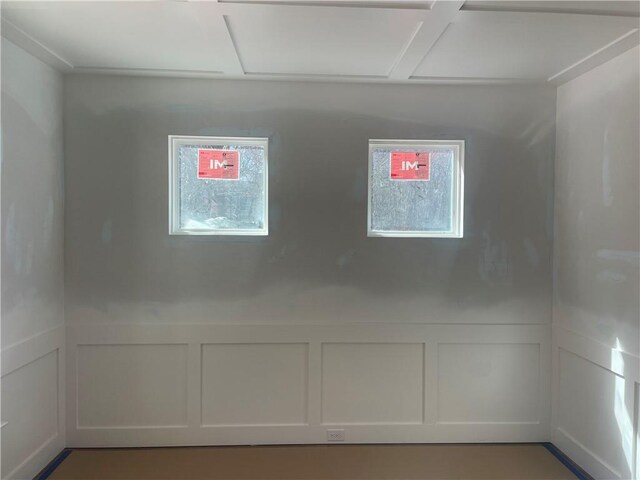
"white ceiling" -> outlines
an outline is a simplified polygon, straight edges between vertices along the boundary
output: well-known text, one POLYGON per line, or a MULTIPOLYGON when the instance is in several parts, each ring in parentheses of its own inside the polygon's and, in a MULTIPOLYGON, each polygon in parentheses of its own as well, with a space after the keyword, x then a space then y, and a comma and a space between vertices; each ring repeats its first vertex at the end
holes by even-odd
POLYGON ((419 0, 221 0, 215 1, 128 2, 94 1, 2 2, 2 35, 63 71, 234 78, 278 78, 425 83, 459 83, 564 82, 640 43, 640 1, 547 1, 419 0))
POLYGON ((526 13, 479 11, 460 11, 439 40, 413 74, 422 77, 472 77, 538 79, 545 80, 569 66, 588 56, 595 51, 627 34, 633 27, 635 19, 607 16, 548 13, 526 13))

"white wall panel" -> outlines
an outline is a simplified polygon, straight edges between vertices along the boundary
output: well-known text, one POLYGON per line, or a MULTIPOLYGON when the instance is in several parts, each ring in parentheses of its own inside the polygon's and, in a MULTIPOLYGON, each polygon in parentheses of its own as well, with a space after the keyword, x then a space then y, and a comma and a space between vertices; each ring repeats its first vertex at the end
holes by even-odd
POLYGON ((539 422, 540 353, 538 344, 516 344, 440 344, 438 350, 438 422, 539 422))
POLYGON ((78 427, 167 426, 185 425, 187 421, 187 345, 80 345, 78 349, 77 363, 78 427))
POLYGON ((63 292, 63 117, 63 79, 62 75, 3 38, 1 44, 2 97, 1 102, 2 131, 1 226, 1 269, 2 421, 7 423, 2 429, 2 478, 31 478, 64 447, 64 386, 65 382, 63 292))
POLYGON ((65 380, 64 357, 64 328, 57 328, 28 339, 2 351, 2 421, 4 425, 1 430, 2 452, 2 479, 12 479, 31 478, 65 446, 64 429, 64 386, 65 380))
POLYGON ((632 469, 634 436, 633 425, 634 419, 633 390, 627 391, 630 386, 623 377, 582 357, 561 348, 559 354, 558 428, 565 435, 573 439, 594 455, 619 478, 630 478, 632 469))
POLYGON ((640 355, 640 304, 637 299, 640 288, 640 216, 637 209, 640 203, 640 111, 637 107, 640 102, 640 47, 636 48, 558 88, 556 174, 556 236, 554 246, 554 259, 556 274, 553 323, 615 349, 622 350, 636 355, 640 355))
POLYGON ((552 441, 597 479, 625 479, 634 478, 634 471, 638 469, 633 457, 637 454, 637 439, 638 405, 637 394, 640 377, 640 358, 622 351, 609 348, 593 340, 555 325, 553 332, 553 344, 554 359, 552 441))
POLYGON ((307 398, 307 344, 217 344, 202 346, 202 425, 215 425, 302 424, 306 423, 307 398))
POLYGON ((3 472, 11 472, 49 440, 58 435, 58 351, 53 351, 10 373, 2 378, 2 420, 8 422, 2 430, 3 447, 2 452, 2 464, 3 472))
POLYGON ((385 344, 346 344, 325 344, 322 348, 322 422, 328 424, 369 423, 422 423, 423 411, 424 371, 423 345, 391 343, 385 344))
POLYGON ((638 299, 640 280, 640 218, 638 214, 640 168, 639 111, 640 49, 636 47, 558 88, 555 205, 553 335, 553 405, 552 438, 554 443, 597 479, 638 478, 639 472, 634 457, 638 449, 638 415, 634 408, 640 401, 637 395, 637 385, 640 379, 640 306, 638 299))
MULTIPOLYGON (((549 415, 549 329, 542 325, 399 325, 192 325, 78 326, 68 329, 68 434, 70 446, 228 445, 235 444, 326 443, 328 428, 344 428, 345 442, 366 443, 393 442, 548 441, 549 415), (482 417, 483 423, 437 423, 436 404, 439 394, 437 344, 462 345, 466 351, 456 352, 459 357, 469 357, 462 368, 445 371, 452 383, 465 384, 474 373, 474 362, 507 361, 524 376, 522 380, 515 380, 511 370, 495 367, 498 376, 488 376, 488 384, 477 389, 490 398, 489 387, 502 394, 501 413, 482 417), (91 394, 87 381, 110 386, 91 394), (181 372, 186 372, 186 384, 179 379, 181 372), (509 383, 523 391, 514 394, 509 383)), ((456 402, 448 414, 455 419, 466 418, 468 405, 456 402)))
POLYGON ((2 292, 2 348, 6 348, 63 324, 63 157, 62 142, 63 82, 62 75, 3 38, 1 46, 2 74, 2 99, 1 103, 2 131, 1 227, 2 231, 1 258, 2 292))

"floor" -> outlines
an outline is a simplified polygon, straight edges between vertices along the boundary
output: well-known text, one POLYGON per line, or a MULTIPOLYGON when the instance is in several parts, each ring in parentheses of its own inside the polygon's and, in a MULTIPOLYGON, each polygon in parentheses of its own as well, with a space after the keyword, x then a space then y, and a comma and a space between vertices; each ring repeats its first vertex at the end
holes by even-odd
POLYGON ((318 479, 342 479, 507 480, 573 480, 577 478, 542 445, 532 444, 511 445, 378 445, 230 447, 153 448, 121 449, 75 449, 48 478, 52 480, 89 479, 177 480, 182 479, 318 479))

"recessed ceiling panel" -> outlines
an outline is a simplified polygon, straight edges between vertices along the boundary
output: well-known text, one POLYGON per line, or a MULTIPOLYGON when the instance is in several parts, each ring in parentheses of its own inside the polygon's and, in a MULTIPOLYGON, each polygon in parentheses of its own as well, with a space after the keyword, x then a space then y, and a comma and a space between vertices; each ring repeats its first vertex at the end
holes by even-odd
POLYGON ((498 12, 478 11, 461 11, 416 70, 412 77, 466 77, 529 79, 545 80, 576 63, 632 31, 638 27, 639 18, 551 13, 498 12))
POLYGON ((244 69, 248 73, 330 75, 386 76, 407 45, 420 24, 420 19, 416 17, 415 10, 370 10, 365 8, 331 9, 320 7, 291 7, 287 9, 263 9, 261 15, 249 14, 229 14, 227 21, 244 69))
POLYGON ((225 55, 221 48, 226 32, 220 29, 219 15, 208 19, 199 14, 187 3, 165 2, 3 2, 2 17, 76 67, 98 68, 215 71, 223 70, 225 55))

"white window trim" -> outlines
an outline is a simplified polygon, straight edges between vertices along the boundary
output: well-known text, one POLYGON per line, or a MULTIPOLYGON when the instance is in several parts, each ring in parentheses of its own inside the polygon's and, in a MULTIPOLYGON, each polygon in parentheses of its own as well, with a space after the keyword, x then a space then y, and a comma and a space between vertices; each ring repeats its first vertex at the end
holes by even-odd
POLYGON ((369 139, 369 146, 367 216, 367 233, 369 237, 442 238, 463 238, 464 201, 464 162, 465 140, 405 140, 383 139, 369 139), (373 154, 373 149, 384 148, 424 148, 430 146, 441 148, 452 148, 454 156, 454 174, 452 200, 453 227, 451 231, 377 231, 371 229, 371 193, 371 181, 373 154))
POLYGON ((200 136, 168 135, 169 184, 169 235, 202 235, 217 236, 221 235, 228 236, 267 236, 269 223, 268 214, 268 202, 269 198, 268 191, 268 138, 250 137, 232 137, 200 136), (228 144, 258 146, 263 147, 265 160, 264 169, 264 209, 263 213, 264 225, 262 229, 253 229, 203 230, 185 229, 180 227, 179 206, 179 185, 180 179, 178 173, 176 152, 181 140, 196 144, 202 144, 223 145, 228 144))

